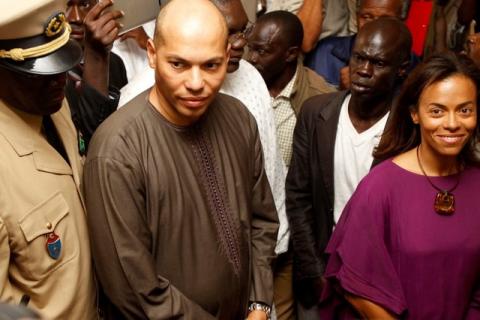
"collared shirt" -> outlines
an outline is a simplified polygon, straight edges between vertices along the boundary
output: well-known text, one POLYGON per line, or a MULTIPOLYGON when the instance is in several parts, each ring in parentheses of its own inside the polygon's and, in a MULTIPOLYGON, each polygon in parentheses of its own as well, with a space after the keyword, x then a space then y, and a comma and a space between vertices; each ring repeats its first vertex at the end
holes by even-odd
POLYGON ((295 93, 296 89, 294 85, 298 74, 298 66, 297 70, 292 78, 280 93, 278 96, 270 98, 274 113, 275 122, 277 138, 277 142, 281 151, 285 165, 288 167, 292 157, 293 134, 296 123, 296 116, 291 103, 291 96, 295 93))

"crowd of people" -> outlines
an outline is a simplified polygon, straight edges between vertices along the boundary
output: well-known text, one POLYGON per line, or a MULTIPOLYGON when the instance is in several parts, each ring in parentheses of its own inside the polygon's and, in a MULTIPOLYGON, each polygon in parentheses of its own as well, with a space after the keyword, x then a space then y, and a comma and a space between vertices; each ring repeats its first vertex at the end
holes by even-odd
POLYGON ((121 18, 134 13, 117 10, 114 0, 27 0, 0 3, 0 319, 220 319, 224 320, 437 319, 480 319, 480 205, 476 197, 480 188, 480 127, 477 108, 480 97, 480 6, 475 0, 278 0, 258 1, 258 14, 251 23, 241 0, 162 0, 157 19, 124 33, 121 18), (411 12, 427 3, 430 24, 417 26, 411 12), (424 51, 417 50, 420 37, 424 51))

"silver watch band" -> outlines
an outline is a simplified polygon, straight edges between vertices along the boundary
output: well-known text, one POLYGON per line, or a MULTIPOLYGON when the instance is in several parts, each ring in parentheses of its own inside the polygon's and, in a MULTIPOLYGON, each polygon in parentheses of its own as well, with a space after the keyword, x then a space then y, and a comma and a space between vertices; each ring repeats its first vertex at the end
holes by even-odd
POLYGON ((258 310, 265 312, 267 316, 267 319, 270 319, 271 311, 271 307, 263 303, 257 302, 252 302, 249 307, 248 309, 249 311, 258 310))

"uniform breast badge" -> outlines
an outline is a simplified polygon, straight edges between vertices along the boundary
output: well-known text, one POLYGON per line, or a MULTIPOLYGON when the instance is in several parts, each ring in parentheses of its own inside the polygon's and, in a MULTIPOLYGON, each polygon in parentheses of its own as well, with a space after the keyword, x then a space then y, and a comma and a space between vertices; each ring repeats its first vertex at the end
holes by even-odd
POLYGON ((46 248, 48 253, 51 258, 56 260, 60 257, 62 246, 61 240, 59 236, 53 232, 52 232, 48 234, 47 233, 46 248))

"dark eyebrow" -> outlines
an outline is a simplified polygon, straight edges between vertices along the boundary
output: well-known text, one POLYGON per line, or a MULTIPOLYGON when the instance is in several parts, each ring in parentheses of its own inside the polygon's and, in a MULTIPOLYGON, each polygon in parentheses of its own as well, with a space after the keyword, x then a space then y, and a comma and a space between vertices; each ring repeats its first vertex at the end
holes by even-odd
POLYGON ((249 41, 253 44, 257 46, 261 46, 270 47, 271 45, 270 41, 258 40, 251 40, 253 41, 249 41))
POLYGON ((204 64, 209 63, 220 63, 224 61, 224 57, 216 57, 212 58, 204 62, 204 64))
POLYGON ((167 61, 169 61, 173 60, 177 62, 179 62, 183 64, 187 65, 191 64, 186 60, 184 59, 179 56, 175 55, 167 55, 166 58, 167 61))
MULTIPOLYGON (((460 108, 475 103, 472 101, 467 101, 462 103, 461 103, 456 106, 456 108, 460 108)), ((444 109, 448 108, 444 105, 439 103, 434 102, 429 104, 430 106, 434 106, 439 107, 444 109)))
POLYGON ((461 102, 458 106, 457 104, 457 108, 460 107, 464 107, 474 103, 473 101, 467 101, 462 103, 461 102))
MULTIPOLYGON (((179 56, 174 54, 169 54, 171 55, 167 55, 166 58, 168 60, 174 60, 187 64, 191 65, 191 61, 189 61, 179 56)), ((219 57, 213 57, 203 62, 202 63, 202 64, 207 63, 219 63, 223 61, 225 57, 221 56, 217 56, 219 57)))

